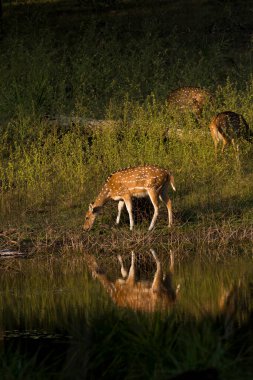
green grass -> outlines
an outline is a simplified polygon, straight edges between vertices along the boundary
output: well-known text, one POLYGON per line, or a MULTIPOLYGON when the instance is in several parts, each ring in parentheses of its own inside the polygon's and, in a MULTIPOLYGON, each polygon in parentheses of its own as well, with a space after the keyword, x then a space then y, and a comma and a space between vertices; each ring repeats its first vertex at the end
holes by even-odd
MULTIPOLYGON (((159 107, 153 98, 142 106, 135 105, 131 108, 128 101, 124 108, 128 107, 128 122, 119 119, 112 129, 94 131, 91 145, 89 145, 82 125, 59 136, 59 131, 49 129, 47 124, 38 123, 38 134, 29 144, 7 145, 8 137, 2 148, 2 158, 0 170, 2 180, 1 205, 1 221, 3 229, 13 228, 20 229, 21 225, 30 226, 38 224, 39 228, 48 226, 63 232, 74 228, 76 234, 80 234, 88 204, 95 199, 108 175, 114 171, 129 166, 148 164, 159 165, 170 169, 174 175, 177 191, 171 195, 175 217, 175 227, 185 226, 185 232, 189 227, 195 228, 200 222, 207 225, 226 224, 235 228, 239 225, 246 229, 252 227, 252 214, 251 185, 252 181, 251 164, 252 150, 250 144, 241 143, 240 167, 236 161, 233 149, 228 149, 226 153, 216 161, 212 140, 208 129, 198 129, 191 119, 181 120, 179 136, 175 126, 176 122, 164 107, 159 107), (164 136, 167 132, 169 136, 164 143, 164 136)), ((105 223, 108 231, 114 224, 116 216, 116 204, 112 202, 105 207, 95 224, 94 229, 102 230, 105 223)), ((161 212, 156 228, 164 228, 165 234, 167 220, 165 207, 161 206, 161 212)), ((146 230, 150 215, 136 226, 146 230)), ((127 218, 118 228, 127 231, 127 218)))

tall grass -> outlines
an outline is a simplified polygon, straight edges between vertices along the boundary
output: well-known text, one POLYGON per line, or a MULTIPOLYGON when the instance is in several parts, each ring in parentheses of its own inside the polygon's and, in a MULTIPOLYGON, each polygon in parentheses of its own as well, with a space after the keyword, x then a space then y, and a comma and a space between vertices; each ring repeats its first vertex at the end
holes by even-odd
POLYGON ((195 32, 187 33, 181 29, 166 26, 165 21, 157 9, 153 21, 148 13, 141 23, 136 15, 127 22, 123 16, 108 18, 104 15, 93 15, 89 20, 80 14, 80 24, 70 32, 62 22, 63 33, 57 36, 51 20, 50 5, 48 5, 48 13, 38 12, 31 6, 25 15, 26 23, 14 13, 8 20, 5 38, 1 42, 0 66, 1 70, 0 93, 1 134, 2 143, 0 148, 1 208, 2 219, 7 220, 12 201, 14 208, 42 208, 46 205, 65 207, 77 205, 86 207, 88 202, 94 198, 104 180, 113 171, 130 165, 155 164, 170 168, 174 174, 181 200, 176 203, 176 209, 186 210, 219 203, 218 207, 233 197, 239 202, 250 198, 249 187, 251 176, 249 165, 251 154, 247 145, 243 146, 241 158, 242 170, 238 172, 232 150, 223 158, 215 161, 212 143, 207 127, 213 115, 220 110, 229 109, 242 113, 251 125, 253 120, 251 108, 252 78, 250 72, 251 50, 241 52, 236 62, 240 70, 240 77, 234 76, 234 68, 226 68, 227 56, 235 54, 227 35, 219 40, 211 34, 195 32), (179 115, 166 109, 165 100, 169 90, 180 85, 196 85, 208 87, 215 94, 215 106, 205 110, 198 130, 191 114, 179 115), (91 147, 82 126, 53 127, 44 120, 44 114, 62 114, 86 117, 116 119, 117 127, 108 131, 94 131, 91 147), (182 130, 182 136, 178 136, 177 129, 182 130))
POLYGON ((22 117, 13 124, 9 124, 5 131, 1 153, 2 157, 0 166, 2 193, 2 217, 6 218, 9 213, 8 201, 20 199, 21 206, 26 208, 43 207, 47 204, 61 208, 77 204, 87 205, 96 195, 109 174, 124 167, 149 164, 159 165, 170 169, 174 175, 177 189, 179 194, 175 199, 177 209, 204 208, 220 208, 232 198, 235 206, 249 198, 251 176, 249 164, 251 157, 250 145, 242 144, 240 156, 241 166, 239 171, 233 150, 229 148, 225 155, 215 159, 214 148, 208 128, 197 128, 193 119, 180 119, 178 124, 176 117, 169 114, 165 107, 158 105, 153 97, 143 105, 130 106, 128 101, 123 106, 128 115, 126 120, 118 119, 114 127, 94 130, 88 141, 84 126, 77 126, 66 132, 59 132, 45 122, 33 122, 34 128, 30 127, 33 120, 22 117), (13 135, 22 133, 22 128, 27 134, 30 128, 32 132, 23 138, 18 136, 11 142, 13 135))

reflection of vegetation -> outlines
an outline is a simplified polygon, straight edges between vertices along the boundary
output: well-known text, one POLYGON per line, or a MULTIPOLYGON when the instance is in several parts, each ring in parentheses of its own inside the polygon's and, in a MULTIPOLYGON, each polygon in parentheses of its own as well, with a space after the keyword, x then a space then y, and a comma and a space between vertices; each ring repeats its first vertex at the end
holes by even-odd
MULTIPOLYGON (((65 379, 80 379, 85 373, 88 378, 97 378, 102 372, 106 379, 123 377, 144 379, 149 378, 166 379, 184 371, 215 368, 222 378, 246 378, 252 362, 248 356, 252 347, 252 327, 249 322, 252 311, 252 296, 249 282, 252 277, 252 271, 244 260, 235 259, 219 265, 207 260, 180 262, 175 261, 174 283, 181 282, 182 286, 177 302, 173 309, 148 315, 124 309, 118 309, 109 299, 101 286, 87 274, 85 255, 71 255, 57 258, 38 258, 13 263, 12 269, 2 270, 0 280, 1 291, 0 307, 1 329, 6 330, 4 343, 6 352, 12 352, 12 357, 0 353, 3 366, 0 370, 1 378, 5 379, 5 374, 15 372, 21 362, 23 370, 14 377, 22 379, 32 374, 35 365, 39 365, 38 378, 44 379, 48 373, 65 379), (227 307, 222 299, 223 289, 229 290, 226 297, 227 307), (233 288, 233 284, 240 276, 240 288, 233 288), (233 305, 237 301, 241 305, 234 314, 233 305), (18 356, 13 356, 12 346, 18 356), (16 340, 9 336, 16 334, 16 340), (21 333, 18 338, 17 327, 21 333), (49 339, 51 333, 51 344, 49 339)), ((109 256, 106 261, 102 255, 96 259, 103 264, 114 278, 118 268, 116 256, 109 256)), ((155 271, 150 255, 145 254, 139 263, 146 263, 148 279, 155 271)), ((163 261, 164 267, 169 264, 165 255, 163 261)))

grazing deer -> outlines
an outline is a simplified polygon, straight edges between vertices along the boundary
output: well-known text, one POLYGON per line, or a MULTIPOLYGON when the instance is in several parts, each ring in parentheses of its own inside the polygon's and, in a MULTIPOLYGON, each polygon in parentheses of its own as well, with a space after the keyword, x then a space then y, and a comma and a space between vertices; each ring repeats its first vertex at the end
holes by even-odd
POLYGON ((189 110, 198 116, 202 116, 201 115, 203 108, 208 102, 213 100, 213 97, 210 92, 204 89, 197 87, 181 87, 174 90, 169 94, 167 98, 167 102, 169 106, 174 106, 182 111, 189 110))
POLYGON ((84 230, 90 230, 94 223, 96 217, 98 213, 107 201, 111 199, 118 201, 118 213, 116 221, 116 224, 119 224, 122 210, 125 204, 129 215, 130 230, 133 230, 134 222, 132 210, 132 197, 140 198, 149 196, 154 208, 154 213, 148 230, 152 230, 157 219, 160 199, 166 204, 168 212, 169 226, 172 226, 172 206, 168 194, 169 182, 174 191, 176 190, 174 182, 174 178, 168 170, 154 166, 138 166, 136 167, 123 169, 112 174, 107 179, 94 203, 90 205, 85 217, 84 230))
POLYGON ((228 144, 232 144, 238 152, 238 144, 234 141, 241 139, 243 139, 253 143, 253 133, 251 132, 247 123, 243 116, 237 113, 230 111, 225 111, 220 113, 213 118, 209 127, 214 142, 216 155, 217 155, 217 149, 219 142, 222 142, 222 154, 225 148, 228 144))
POLYGON ((110 296, 115 304, 122 307, 126 307, 138 310, 149 312, 157 310, 168 310, 175 302, 180 288, 179 284, 175 289, 172 282, 174 267, 174 256, 170 251, 170 269, 168 275, 163 275, 161 264, 154 250, 150 249, 156 264, 156 272, 153 281, 136 281, 135 264, 135 254, 132 252, 130 269, 127 271, 123 263, 122 257, 119 255, 118 257, 121 267, 122 278, 120 278, 115 281, 111 281, 108 277, 105 272, 100 269, 94 257, 86 254, 88 267, 94 278, 98 279, 110 296))

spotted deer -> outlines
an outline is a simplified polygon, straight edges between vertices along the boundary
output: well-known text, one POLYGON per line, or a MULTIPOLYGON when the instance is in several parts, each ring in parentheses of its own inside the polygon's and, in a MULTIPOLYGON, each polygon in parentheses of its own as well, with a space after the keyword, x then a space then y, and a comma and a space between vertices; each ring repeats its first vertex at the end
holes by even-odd
POLYGON ((172 208, 171 201, 168 195, 169 183, 174 191, 176 190, 173 175, 168 170, 155 166, 148 165, 150 166, 140 166, 123 169, 114 173, 109 176, 102 188, 94 203, 89 205, 89 209, 86 214, 83 230, 90 230, 93 225, 97 215, 106 202, 108 202, 110 199, 118 201, 118 212, 116 220, 116 224, 119 224, 122 210, 126 206, 129 216, 130 226, 130 230, 133 230, 134 222, 132 210, 132 198, 135 197, 140 198, 145 197, 149 197, 154 207, 154 213, 148 230, 152 230, 157 219, 159 207, 159 199, 161 199, 166 205, 168 213, 168 220, 169 228, 172 224, 172 208))
POLYGON ((180 286, 174 287, 173 284, 174 260, 174 255, 170 251, 170 268, 168 273, 164 275, 161 263, 154 250, 150 249, 151 252, 156 263, 156 270, 153 281, 137 281, 136 276, 135 264, 136 258, 134 252, 132 252, 131 259, 131 264, 129 272, 125 267, 121 256, 119 254, 118 258, 121 268, 122 277, 115 280, 116 281, 111 281, 107 275, 98 265, 94 257, 95 256, 87 255, 87 264, 89 269, 92 273, 93 277, 97 279, 105 289, 112 299, 114 303, 121 307, 125 307, 146 312, 151 312, 157 310, 168 310, 176 301, 180 286))
POLYGON ((243 139, 253 143, 253 133, 250 129, 246 121, 243 116, 237 113, 230 111, 225 111, 216 115, 212 120, 209 126, 212 138, 214 142, 216 155, 217 155, 218 146, 221 141, 222 145, 222 154, 227 145, 232 144, 234 148, 238 151, 238 140, 243 139))
POLYGON ((209 102, 213 101, 213 97, 209 91, 205 89, 198 87, 181 87, 174 90, 168 95, 167 100, 168 105, 175 107, 181 110, 181 111, 185 111, 189 110, 198 116, 201 116, 202 111, 205 105, 209 102))

